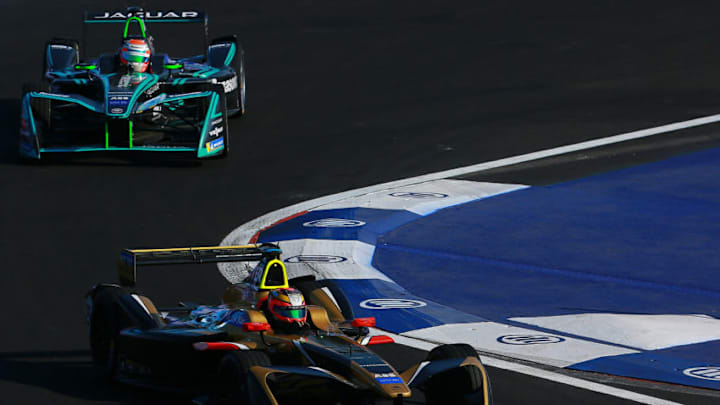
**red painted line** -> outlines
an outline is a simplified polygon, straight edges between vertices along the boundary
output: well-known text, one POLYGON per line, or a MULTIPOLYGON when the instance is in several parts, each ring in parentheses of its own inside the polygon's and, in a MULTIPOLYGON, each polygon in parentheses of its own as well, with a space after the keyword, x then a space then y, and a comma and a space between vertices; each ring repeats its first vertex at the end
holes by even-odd
POLYGON ((310 211, 305 210, 279 220, 266 227, 263 228, 258 231, 250 238, 249 243, 253 244, 257 243, 259 237, 262 232, 275 226, 279 224, 290 220, 300 216, 304 215, 310 211))

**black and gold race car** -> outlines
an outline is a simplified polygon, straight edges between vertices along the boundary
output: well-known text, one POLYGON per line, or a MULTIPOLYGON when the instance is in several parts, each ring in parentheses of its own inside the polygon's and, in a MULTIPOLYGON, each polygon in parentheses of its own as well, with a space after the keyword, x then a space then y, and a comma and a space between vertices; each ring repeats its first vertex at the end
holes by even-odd
POLYGON ((372 404, 376 403, 489 404, 492 400, 487 374, 475 350, 464 344, 442 345, 432 350, 425 360, 400 373, 367 346, 393 342, 392 337, 370 334, 375 318, 345 319, 332 298, 309 279, 289 280, 277 245, 262 245, 132 250, 122 250, 119 265, 120 284, 98 284, 87 295, 90 343, 93 360, 113 380, 136 385, 179 390, 195 395, 196 401, 208 403, 267 404, 372 404), (209 306, 195 304, 159 309, 152 301, 135 290, 138 267, 150 265, 230 262, 235 261, 257 261, 255 268, 243 282, 228 286, 221 304, 209 306), (303 296, 300 306, 288 307, 305 321, 285 323, 278 321, 268 309, 273 299, 286 294, 303 296))

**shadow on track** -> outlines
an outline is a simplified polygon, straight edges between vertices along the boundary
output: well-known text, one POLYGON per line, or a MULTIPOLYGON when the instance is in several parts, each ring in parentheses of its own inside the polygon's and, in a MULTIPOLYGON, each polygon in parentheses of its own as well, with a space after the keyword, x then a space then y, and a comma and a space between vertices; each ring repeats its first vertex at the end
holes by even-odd
POLYGON ((168 398, 167 394, 162 394, 147 390, 134 388, 131 390, 124 386, 110 384, 92 364, 88 351, 77 350, 73 351, 4 352, 0 354, 0 380, 46 389, 72 398, 96 401, 117 401, 123 404, 162 404, 177 403, 180 398, 168 398))
POLYGON ((19 108, 20 104, 19 99, 9 99, 5 98, 0 100, 0 120, 4 125, 0 126, 0 164, 17 164, 21 162, 17 152, 18 148, 17 142, 19 127, 18 128, 19 114, 19 108))

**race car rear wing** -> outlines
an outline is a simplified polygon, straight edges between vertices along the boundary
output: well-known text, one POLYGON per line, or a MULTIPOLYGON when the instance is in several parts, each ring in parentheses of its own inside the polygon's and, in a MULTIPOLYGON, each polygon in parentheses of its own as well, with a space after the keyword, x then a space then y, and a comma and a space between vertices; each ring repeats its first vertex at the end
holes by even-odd
POLYGON ((129 8, 125 10, 84 11, 83 23, 125 23, 128 18, 135 17, 139 18, 149 23, 166 22, 164 23, 177 22, 193 22, 206 23, 207 19, 207 13, 197 10, 184 10, 147 11, 137 8, 129 8))
MULTIPOLYGON (((143 38, 148 38, 150 33, 146 33, 146 24, 153 26, 157 23, 163 23, 162 26, 182 25, 188 23, 192 26, 200 26, 203 45, 203 51, 209 46, 208 37, 208 14, 202 10, 186 9, 145 10, 139 7, 130 7, 124 10, 116 10, 84 11, 83 16, 81 51, 82 56, 86 58, 95 55, 95 51, 102 52, 108 52, 107 41, 117 37, 122 32, 122 39, 128 36, 128 29, 132 27, 137 35, 137 29, 143 38), (118 31, 109 28, 115 27, 115 24, 125 24, 125 29, 118 31), (89 28, 93 26, 93 32, 90 36, 89 28), (110 23, 108 29, 100 28, 110 23), (102 43, 102 47, 97 42, 102 43)), ((186 34, 187 28, 165 32, 177 42, 182 42, 184 47, 188 47, 188 42, 195 42, 186 34)), ((163 46, 163 52, 172 52, 163 46)), ((114 48, 116 44, 110 42, 114 48)))
POLYGON ((276 244, 258 244, 256 245, 195 247, 179 248, 149 249, 125 249, 121 251, 118 267, 118 274, 120 283, 125 286, 132 287, 136 285, 137 266, 166 265, 193 264, 252 261, 259 261, 264 259, 277 260, 282 252, 276 244))

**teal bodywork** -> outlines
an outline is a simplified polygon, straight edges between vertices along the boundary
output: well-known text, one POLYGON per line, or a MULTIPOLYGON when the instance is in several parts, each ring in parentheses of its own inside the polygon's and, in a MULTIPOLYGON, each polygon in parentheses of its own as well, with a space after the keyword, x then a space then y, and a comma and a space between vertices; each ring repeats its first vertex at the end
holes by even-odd
MULTIPOLYGON (((239 76, 234 67, 236 55, 242 56, 234 38, 223 38, 209 47, 206 54, 174 60, 163 54, 154 53, 147 73, 134 73, 118 62, 117 53, 104 54, 88 62, 79 63, 79 46, 63 40, 51 40, 46 47, 44 84, 25 92, 21 102, 19 153, 26 158, 39 159, 43 153, 60 152, 127 151, 194 152, 197 158, 204 158, 225 154, 228 148, 227 113, 244 113, 244 105, 230 107, 226 100, 229 94, 237 92, 239 76), (76 138, 73 131, 74 126, 80 128, 76 138)), ((127 12, 86 13, 85 23, 124 23, 123 39, 136 38, 128 34, 131 23, 139 25, 142 38, 152 39, 146 33, 145 17, 155 22, 201 22, 207 24, 207 16, 199 12, 187 12, 182 15, 195 16, 189 19, 164 18, 171 13, 142 12, 129 8, 127 12)))
MULTIPOLYGON (((77 85, 87 85, 100 82, 104 90, 104 97, 100 100, 94 100, 80 94, 30 91, 22 98, 22 112, 21 117, 27 128, 21 128, 21 141, 20 154, 28 158, 39 159, 42 152, 87 152, 107 150, 112 151, 125 150, 165 152, 196 152, 197 158, 205 158, 221 154, 225 146, 225 141, 210 144, 209 131, 219 129, 211 127, 210 123, 223 116, 223 107, 220 103, 220 95, 213 91, 194 91, 176 94, 160 93, 151 98, 146 98, 140 102, 141 96, 154 86, 161 83, 180 87, 195 83, 211 83, 213 75, 218 76, 224 73, 221 69, 207 67, 203 67, 197 70, 186 73, 182 77, 170 78, 170 70, 161 75, 150 73, 138 73, 123 75, 115 73, 103 74, 97 69, 77 69, 47 72, 49 77, 55 84, 71 83, 77 85), (133 146, 132 141, 128 147, 110 146, 106 140, 104 147, 90 146, 45 147, 39 146, 37 117, 32 114, 32 99, 45 99, 77 104, 91 112, 105 115, 107 120, 122 119, 132 123, 133 116, 159 106, 176 104, 194 98, 209 98, 209 107, 205 115, 196 148, 180 147, 133 146), (112 106, 114 96, 128 99, 125 105, 116 107, 112 106)), ((219 127, 221 132, 225 132, 224 127, 219 127)))

